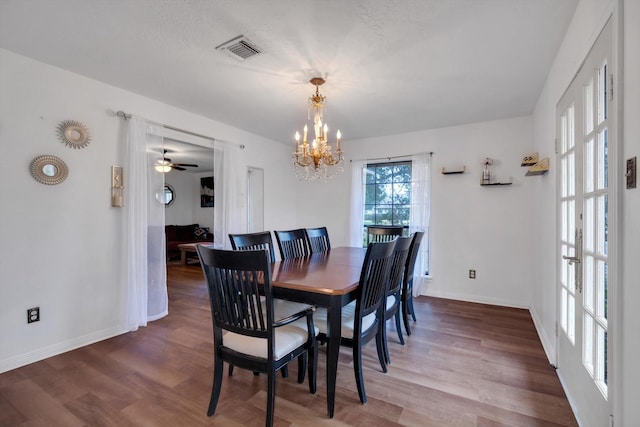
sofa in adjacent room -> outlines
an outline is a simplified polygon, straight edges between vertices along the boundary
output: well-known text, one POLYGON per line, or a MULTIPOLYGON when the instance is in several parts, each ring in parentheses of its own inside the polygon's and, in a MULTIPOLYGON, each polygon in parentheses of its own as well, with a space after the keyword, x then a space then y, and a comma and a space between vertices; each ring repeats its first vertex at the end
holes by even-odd
POLYGON ((168 260, 180 257, 180 252, 178 248, 178 244, 188 243, 209 242, 213 242, 213 233, 210 233, 208 227, 201 227, 197 224, 183 225, 165 225, 166 248, 167 258, 168 260))

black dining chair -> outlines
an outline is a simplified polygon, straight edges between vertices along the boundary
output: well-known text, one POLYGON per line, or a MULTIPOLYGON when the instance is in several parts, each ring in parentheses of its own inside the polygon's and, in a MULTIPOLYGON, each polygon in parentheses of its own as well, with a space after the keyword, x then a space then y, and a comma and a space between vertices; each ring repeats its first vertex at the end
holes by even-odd
MULTIPOLYGON (((316 393, 316 374, 317 366, 316 333, 313 323, 313 311, 311 307, 296 313, 278 313, 276 301, 273 297, 271 277, 271 264, 266 250, 236 251, 219 250, 199 245, 197 250, 207 283, 212 314, 214 351, 214 377, 207 416, 212 416, 215 412, 221 389, 224 362, 244 369, 268 374, 266 426, 273 426, 275 403, 276 373, 296 358, 307 362, 310 393, 316 393)), ((304 365, 302 362, 298 379, 300 383, 304 381, 304 365)))
POLYGON ((270 261, 275 263, 275 255, 273 243, 270 231, 263 231, 265 232, 260 232, 244 234, 229 234, 230 241, 233 249, 236 250, 249 250, 268 249, 270 253, 270 261))
MULTIPOLYGON (((366 403, 367 399, 365 390, 362 366, 362 347, 368 342, 375 338, 379 362, 383 372, 387 372, 384 353, 384 347, 382 330, 385 324, 384 319, 383 305, 392 264, 395 241, 369 244, 362 267, 356 299, 342 308, 341 344, 352 348, 355 378, 361 403, 366 403)), ((318 307, 314 315, 314 321, 320 333, 317 338, 323 341, 327 339, 327 309, 318 307)))
MULTIPOLYGON (((275 263, 275 253, 271 234, 268 230, 263 232, 241 234, 229 234, 231 245, 233 249, 242 251, 251 250, 268 249, 270 254, 270 261, 275 263)), ((277 301, 283 305, 289 305, 296 309, 296 303, 285 301, 277 301)), ((282 377, 287 378, 288 376, 288 368, 286 365, 281 371, 282 377)), ((233 365, 229 364, 229 375, 231 376, 233 372, 233 365)))
POLYGON ((383 242, 387 241, 392 240, 399 236, 402 236, 404 228, 401 226, 367 226, 367 244, 374 242, 383 242))
POLYGON ((312 253, 325 252, 331 249, 331 247, 327 229, 326 227, 320 227, 316 228, 307 228, 306 232, 311 254, 312 253))
POLYGON ((415 311, 413 305, 413 283, 415 266, 418 255, 421 242, 425 233, 424 231, 418 231, 413 234, 412 242, 407 259, 403 277, 403 282, 401 295, 402 301, 402 315, 407 335, 411 335, 411 331, 409 321, 409 314, 415 322, 416 320, 415 311))
POLYGON ((388 320, 395 318, 396 331, 398 335, 399 341, 403 346, 405 344, 402 332, 401 319, 401 308, 402 300, 401 293, 402 289, 404 272, 413 237, 397 237, 393 258, 392 266, 384 303, 384 315, 385 327, 382 328, 383 334, 385 360, 389 365, 391 362, 388 349, 388 345, 386 329, 386 324, 388 320))
POLYGON ((283 260, 310 255, 310 250, 306 232, 305 229, 294 229, 296 230, 274 231, 282 259, 283 260))

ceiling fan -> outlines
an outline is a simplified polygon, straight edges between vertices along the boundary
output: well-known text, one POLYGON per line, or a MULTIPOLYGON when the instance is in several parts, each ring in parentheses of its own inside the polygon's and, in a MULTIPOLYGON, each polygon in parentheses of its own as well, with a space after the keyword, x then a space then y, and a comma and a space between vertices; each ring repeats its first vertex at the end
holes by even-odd
POLYGON ((198 164, 174 163, 170 160, 172 159, 166 157, 167 150, 165 148, 164 153, 162 160, 158 159, 157 163, 154 168, 159 172, 164 172, 162 173, 168 172, 173 169, 183 171, 188 167, 198 167, 198 164))

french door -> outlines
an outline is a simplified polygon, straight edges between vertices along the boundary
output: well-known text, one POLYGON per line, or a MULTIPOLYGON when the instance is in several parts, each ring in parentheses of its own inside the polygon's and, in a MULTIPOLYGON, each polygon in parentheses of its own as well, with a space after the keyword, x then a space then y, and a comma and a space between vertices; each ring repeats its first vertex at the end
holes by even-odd
POLYGON ((558 354, 558 372, 582 426, 607 426, 613 407, 611 400, 611 325, 609 321, 615 308, 610 297, 613 284, 610 279, 610 267, 612 259, 609 248, 614 237, 609 230, 615 229, 610 211, 614 195, 609 186, 613 164, 611 153, 615 143, 611 75, 612 25, 610 20, 595 43, 577 75, 557 105, 557 115, 558 213, 558 305, 559 309, 558 354))

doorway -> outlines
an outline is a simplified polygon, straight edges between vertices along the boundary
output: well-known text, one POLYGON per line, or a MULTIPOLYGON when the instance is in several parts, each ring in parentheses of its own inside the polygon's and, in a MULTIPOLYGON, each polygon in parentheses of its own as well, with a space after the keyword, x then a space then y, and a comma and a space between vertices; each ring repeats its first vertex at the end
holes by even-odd
POLYGON ((250 233, 264 231, 264 170, 260 168, 248 167, 247 172, 247 231, 250 233))

